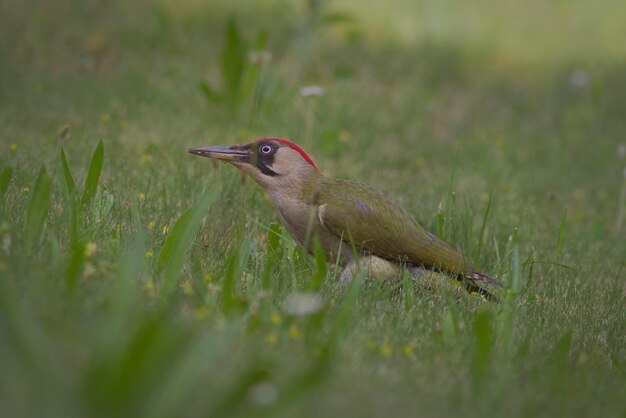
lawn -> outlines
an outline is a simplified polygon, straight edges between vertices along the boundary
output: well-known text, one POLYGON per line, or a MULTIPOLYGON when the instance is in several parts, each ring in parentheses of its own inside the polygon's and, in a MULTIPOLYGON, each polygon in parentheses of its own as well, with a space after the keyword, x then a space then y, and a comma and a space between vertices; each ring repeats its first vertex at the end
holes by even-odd
POLYGON ((194 417, 305 416, 625 417, 626 411, 626 43, 626 8, 620 1, 512 2, 361 1, 148 1, 10 0, 0 2, 0 409, 6 417, 194 417), (264 136, 288 137, 303 147, 326 175, 359 180, 397 199, 424 225, 505 284, 498 304, 460 293, 449 279, 436 275, 428 285, 355 280, 347 289, 339 285, 334 261, 302 252, 287 234, 262 189, 231 167, 187 154, 189 146, 238 144, 264 136), (305 86, 321 86, 322 95, 302 95, 305 86))

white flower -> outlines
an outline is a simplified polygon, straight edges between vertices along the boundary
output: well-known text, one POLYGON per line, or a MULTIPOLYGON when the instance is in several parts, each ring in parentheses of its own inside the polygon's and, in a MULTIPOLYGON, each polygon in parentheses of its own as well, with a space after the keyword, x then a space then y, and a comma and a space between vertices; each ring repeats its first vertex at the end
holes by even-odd
POLYGON ((305 86, 300 89, 300 95, 304 97, 311 96, 322 96, 324 93, 324 89, 320 86, 305 86))
POLYGON ((282 307, 288 313, 295 316, 305 316, 318 313, 322 308, 324 304, 322 297, 318 292, 295 292, 290 294, 289 294, 283 302, 282 307))
POLYGON ((569 81, 572 86, 578 88, 582 88, 586 87, 589 82, 589 76, 587 72, 581 69, 576 69, 570 74, 569 81))
POLYGON ((250 398, 257 404, 261 406, 269 406, 273 404, 277 401, 279 395, 278 390, 275 385, 268 382, 262 382, 257 384, 250 389, 249 394, 250 398))

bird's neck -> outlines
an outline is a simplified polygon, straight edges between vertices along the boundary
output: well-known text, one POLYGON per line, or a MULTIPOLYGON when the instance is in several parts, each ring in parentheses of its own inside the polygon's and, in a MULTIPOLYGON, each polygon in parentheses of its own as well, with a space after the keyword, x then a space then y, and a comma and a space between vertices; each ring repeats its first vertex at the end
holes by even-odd
POLYGON ((310 243, 308 238, 311 233, 309 226, 311 221, 315 215, 316 209, 312 200, 312 196, 315 196, 323 176, 316 171, 314 175, 299 179, 295 181, 292 179, 282 179, 281 187, 273 187, 267 189, 267 194, 273 205, 277 210, 282 223, 293 237, 298 242, 304 247, 308 249, 310 243))
POLYGON ((304 196, 316 189, 320 181, 324 176, 317 171, 309 167, 305 167, 297 170, 294 170, 288 174, 273 177, 270 184, 263 185, 272 200, 276 198, 285 199, 294 199, 299 200, 304 198, 304 196))

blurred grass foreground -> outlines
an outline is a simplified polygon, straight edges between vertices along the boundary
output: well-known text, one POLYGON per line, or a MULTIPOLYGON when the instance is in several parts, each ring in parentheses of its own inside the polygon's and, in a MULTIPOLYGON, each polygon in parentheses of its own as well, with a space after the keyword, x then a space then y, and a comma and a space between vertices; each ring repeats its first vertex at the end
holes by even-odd
POLYGON ((626 192, 626 7, 622 1, 385 1, 263 0, 243 2, 184 0, 97 1, 93 0, 7 0, 0 2, 0 412, 3 417, 198 417, 303 416, 626 417, 626 246, 624 218, 626 192), (242 142, 262 136, 284 136, 299 142, 327 175, 361 180, 400 200, 421 223, 470 256, 480 268, 506 283, 499 305, 462 295, 442 276, 421 287, 406 282, 338 287, 334 265, 303 253, 286 234, 260 188, 230 168, 188 156, 187 147, 242 142))

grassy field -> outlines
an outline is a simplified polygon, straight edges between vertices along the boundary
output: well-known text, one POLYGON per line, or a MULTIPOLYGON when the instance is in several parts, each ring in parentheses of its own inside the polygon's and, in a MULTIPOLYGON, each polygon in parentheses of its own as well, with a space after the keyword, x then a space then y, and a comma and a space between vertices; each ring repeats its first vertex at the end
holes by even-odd
POLYGON ((622 225, 626 187, 626 7, 619 1, 504 2, 348 1, 112 1, 10 0, 0 2, 0 410, 5 417, 141 417, 360 416, 487 417, 626 417, 626 225, 622 225), (230 167, 186 154, 187 147, 244 142, 262 136, 290 137, 308 151, 325 174, 362 181, 399 200, 426 227, 469 255, 481 269, 506 283, 499 305, 471 296, 456 297, 456 289, 443 277, 434 277, 434 286, 360 284, 340 289, 334 265, 303 253, 277 224, 277 216, 260 188, 230 167), (321 85, 323 96, 301 96, 301 87, 321 85))

